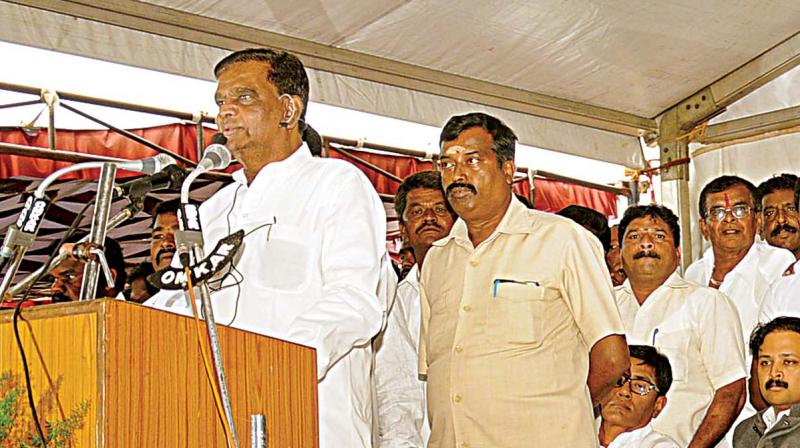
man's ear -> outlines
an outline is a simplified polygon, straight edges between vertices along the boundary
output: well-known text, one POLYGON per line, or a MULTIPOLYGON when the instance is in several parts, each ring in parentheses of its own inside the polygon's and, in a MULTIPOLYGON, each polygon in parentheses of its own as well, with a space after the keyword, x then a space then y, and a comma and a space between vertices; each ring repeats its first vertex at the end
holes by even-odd
POLYGON ((703 236, 705 240, 710 241, 709 230, 705 219, 701 218, 700 217, 699 224, 701 233, 703 236))
POLYGON ((666 396, 659 396, 656 400, 651 417, 651 419, 655 419, 658 416, 665 406, 667 402, 667 400, 666 396))
POLYGON ((401 238, 401 240, 405 243, 409 243, 407 229, 405 225, 401 222, 398 222, 401 238))
POLYGON ((502 163, 502 169, 505 176, 506 181, 509 185, 513 185, 514 175, 516 171, 516 167, 513 160, 508 160, 502 163))
POLYGON ((297 95, 283 94, 280 99, 283 106, 284 112, 281 118, 281 123, 286 123, 280 126, 290 129, 294 129, 297 126, 303 111, 303 106, 302 99, 297 95))

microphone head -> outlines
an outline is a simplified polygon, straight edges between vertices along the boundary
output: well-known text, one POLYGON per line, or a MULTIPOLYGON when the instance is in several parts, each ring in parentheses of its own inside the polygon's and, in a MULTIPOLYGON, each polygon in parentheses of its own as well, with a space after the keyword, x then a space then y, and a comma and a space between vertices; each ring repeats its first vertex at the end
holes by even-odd
POLYGON ((166 154, 159 154, 159 155, 141 160, 141 169, 137 170, 145 174, 150 175, 160 172, 163 168, 167 166, 176 164, 176 160, 172 157, 166 154))
POLYGON ((203 158, 198 164, 198 168, 206 171, 211 170, 218 170, 226 168, 231 162, 232 157, 229 150, 223 144, 211 144, 206 149, 203 158))

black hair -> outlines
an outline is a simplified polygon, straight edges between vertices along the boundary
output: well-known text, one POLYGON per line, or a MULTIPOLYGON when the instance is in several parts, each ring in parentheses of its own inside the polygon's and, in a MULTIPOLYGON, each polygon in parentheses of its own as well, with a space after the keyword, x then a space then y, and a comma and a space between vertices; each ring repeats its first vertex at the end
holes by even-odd
POLYGON ((268 80, 274 85, 280 95, 286 94, 300 97, 303 105, 300 119, 304 122, 309 96, 309 81, 303 63, 294 55, 284 51, 278 51, 267 48, 247 48, 230 54, 218 62, 214 69, 214 74, 217 79, 224 70, 233 64, 252 61, 269 63, 269 71, 266 75, 268 80))
POLYGON ((522 195, 515 193, 515 197, 527 208, 530 209, 534 209, 534 206, 529 199, 522 195))
POLYGON ((700 193, 699 202, 699 216, 704 219, 708 217, 706 208, 707 202, 707 195, 714 193, 719 193, 737 185, 741 185, 747 188, 750 193, 753 200, 754 211, 759 211, 761 207, 759 191, 752 183, 740 177, 731 175, 724 175, 713 180, 704 186, 700 193))
MULTIPOLYGON (((410 191, 421 188, 441 191, 444 198, 444 193, 442 183, 441 173, 434 171, 422 171, 410 175, 403 180, 395 195, 394 202, 394 207, 399 219, 400 223, 404 223, 403 216, 406 208, 407 200, 407 196, 410 191)), ((455 216, 455 214, 445 199, 447 207, 451 214, 455 216)))
POLYGON ((671 365, 669 359, 664 355, 658 352, 656 348, 648 345, 629 345, 630 357, 640 359, 647 365, 655 369, 656 375, 656 385, 658 388, 658 396, 665 396, 671 387, 673 380, 671 365))
POLYGON ((515 155, 515 143, 518 139, 514 132, 500 120, 487 114, 479 112, 474 112, 468 114, 451 117, 444 126, 441 132, 439 142, 440 148, 444 142, 454 140, 465 130, 476 127, 480 127, 487 131, 492 137, 494 143, 492 149, 495 152, 499 167, 506 161, 514 161, 515 155))
POLYGON ((772 177, 762 182, 757 188, 760 196, 763 200, 764 196, 771 194, 779 190, 790 190, 794 191, 798 176, 788 173, 783 173, 772 177))
POLYGON ((622 219, 619 224, 618 233, 618 238, 620 246, 622 246, 625 233, 627 228, 633 220, 638 219, 643 217, 660 218, 669 226, 674 242, 676 248, 680 246, 680 226, 678 217, 668 208, 662 205, 652 204, 648 205, 638 205, 629 207, 625 212, 622 219))
POLYGON ((753 358, 757 358, 761 347, 767 335, 777 331, 791 331, 800 334, 800 318, 784 316, 780 316, 766 323, 760 323, 752 330, 749 342, 749 347, 752 354, 753 358))
POLYGON ((794 187, 794 194, 795 208, 800 208, 800 178, 799 178, 794 187))
POLYGON ((579 205, 569 205, 555 214, 568 218, 586 228, 599 239, 605 252, 609 251, 611 243, 611 236, 608 224, 607 217, 598 211, 579 205))
POLYGON ((154 227, 156 222, 157 217, 162 214, 167 213, 171 213, 177 215, 178 210, 180 206, 180 199, 174 199, 158 203, 154 209, 152 213, 151 220, 151 231, 154 227))
MULTIPOLYGON (((138 264, 133 267, 127 277, 127 281, 129 285, 132 285, 135 280, 144 279, 147 292, 149 296, 153 296, 160 290, 152 285, 146 280, 147 276, 155 272, 152 264, 149 260, 138 264)), ((125 293, 126 300, 130 300, 131 291, 129 288, 125 293)))
MULTIPOLYGON (((112 238, 107 236, 104 241, 103 250, 110 269, 114 270, 116 274, 113 287, 115 293, 123 292, 127 278, 126 267, 122 250, 118 242, 112 238)), ((66 243, 76 243, 88 234, 85 232, 75 232, 63 242, 66 243)), ((98 293, 101 289, 109 287, 104 276, 101 271, 99 276, 98 287, 98 293)), ((47 253, 53 253, 59 240, 57 239, 48 244, 47 253)))

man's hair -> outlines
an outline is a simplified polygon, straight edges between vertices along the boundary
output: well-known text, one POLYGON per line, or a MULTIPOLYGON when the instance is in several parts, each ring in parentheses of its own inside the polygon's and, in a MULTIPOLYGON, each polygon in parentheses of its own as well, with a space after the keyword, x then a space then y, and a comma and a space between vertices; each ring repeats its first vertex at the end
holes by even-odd
MULTIPOLYGON (((127 278, 125 262, 121 247, 117 241, 112 238, 107 236, 103 245, 105 257, 111 270, 112 268, 116 273, 116 277, 112 286, 116 293, 123 291, 127 278)), ((75 232, 63 242, 66 243, 76 243, 88 234, 85 232, 75 232)), ((108 286, 105 279, 105 275, 100 271, 98 286, 98 291, 102 288, 107 288, 108 286)), ((47 252, 49 254, 58 250, 57 245, 60 240, 54 240, 48 245, 47 252)))
POLYGON ((618 233, 618 239, 621 245, 627 228, 633 220, 644 217, 659 218, 663 220, 669 227, 674 241, 674 246, 677 248, 680 244, 680 226, 678 217, 668 208, 662 205, 650 204, 652 205, 643 205, 631 206, 625 212, 622 219, 619 224, 618 233))
MULTIPOLYGON (((399 219, 401 223, 405 222, 403 217, 407 203, 407 194, 413 190, 423 188, 441 191, 444 197, 441 174, 436 171, 422 171, 410 175, 403 180, 395 195, 394 202, 394 207, 399 219)), ((455 214, 446 200, 445 202, 451 214, 455 214)))
POLYGON ((556 214, 570 219, 586 228, 599 239, 605 252, 609 251, 611 243, 611 235, 606 216, 595 210, 579 205, 570 205, 557 212, 556 214))
POLYGON ((794 191, 794 198, 795 204, 794 204, 796 208, 800 208, 800 179, 799 177, 796 183, 795 182, 794 191))
POLYGON ((444 142, 454 140, 465 130, 476 127, 480 127, 487 131, 493 138, 493 150, 496 154, 498 165, 501 166, 507 160, 513 161, 515 157, 515 144, 517 137, 511 129, 500 120, 484 113, 477 112, 451 117, 441 131, 439 143, 440 148, 444 142))
MULTIPOLYGON (((152 264, 149 260, 135 265, 128 275, 127 282, 130 284, 139 279, 145 279, 146 288, 150 296, 155 295, 159 290, 154 286, 149 283, 146 279, 149 275, 155 272, 152 264)), ((127 290, 125 295, 127 300, 130 300, 131 291, 127 290)))
POLYGON ((287 94, 293 96, 300 96, 303 106, 300 119, 304 121, 309 97, 309 81, 303 64, 296 56, 290 53, 266 48, 249 48, 233 52, 217 63, 214 69, 215 78, 218 78, 224 70, 233 64, 252 61, 269 63, 270 68, 266 78, 276 87, 279 95, 287 94))
POLYGON ((155 225, 157 217, 162 214, 167 213, 171 213, 177 215, 178 210, 180 205, 180 199, 174 199, 158 203, 158 205, 154 209, 152 213, 151 222, 150 228, 153 229, 155 225))
POLYGON ((798 176, 788 173, 783 173, 776 176, 771 177, 760 184, 757 188, 761 199, 768 195, 780 190, 789 190, 794 192, 796 183, 798 179, 798 176))
POLYGON ((759 323, 754 329, 751 334, 749 342, 749 347, 753 357, 757 359, 761 347, 767 335, 777 331, 791 331, 800 334, 800 318, 783 316, 780 316, 769 322, 763 324, 759 323))
POLYGON ((708 217, 706 208, 707 202, 707 195, 714 193, 719 193, 737 185, 742 185, 748 189, 753 200, 754 211, 759 211, 761 207, 759 191, 752 183, 738 176, 726 175, 717 178, 705 185, 701 191, 699 199, 699 215, 704 219, 708 217))
POLYGON ((656 385, 658 388, 658 396, 665 396, 668 391, 671 387, 673 380, 671 365, 668 358, 664 355, 658 352, 656 348, 648 345, 629 345, 630 357, 641 359, 647 365, 653 368, 656 373, 656 385))

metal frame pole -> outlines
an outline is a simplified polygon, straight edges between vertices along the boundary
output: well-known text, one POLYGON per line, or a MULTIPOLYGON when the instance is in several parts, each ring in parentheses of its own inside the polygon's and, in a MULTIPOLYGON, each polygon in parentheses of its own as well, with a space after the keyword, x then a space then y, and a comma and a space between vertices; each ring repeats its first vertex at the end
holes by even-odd
MULTIPOLYGON (((104 163, 101 169, 99 180, 93 219, 90 232, 89 242, 101 247, 103 247, 105 240, 107 231, 111 205, 113 197, 113 191, 114 179, 116 174, 117 166, 111 163, 104 163)), ((91 300, 96 299, 97 285, 100 266, 98 261, 93 260, 89 260, 85 265, 81 288, 80 301, 91 300)))

